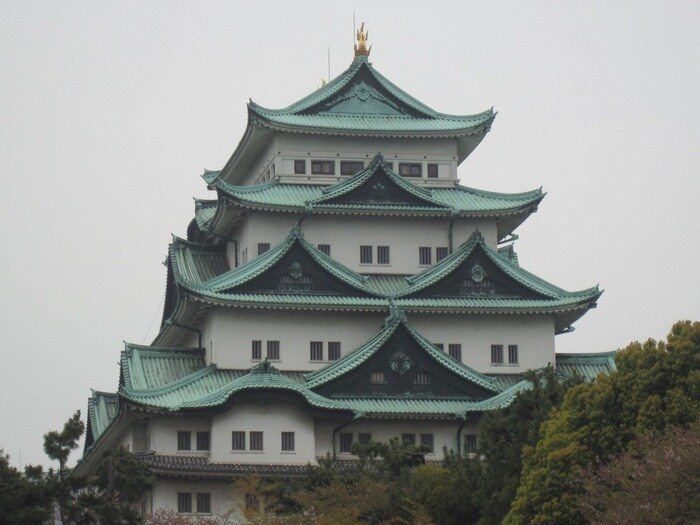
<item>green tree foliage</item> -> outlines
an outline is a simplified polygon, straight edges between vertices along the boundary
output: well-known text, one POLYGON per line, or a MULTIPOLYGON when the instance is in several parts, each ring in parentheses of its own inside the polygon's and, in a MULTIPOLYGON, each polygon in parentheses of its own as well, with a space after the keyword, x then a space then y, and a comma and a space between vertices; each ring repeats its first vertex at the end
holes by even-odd
POLYGON ((48 457, 59 462, 59 472, 62 477, 64 475, 66 463, 71 452, 79 446, 79 440, 84 431, 84 424, 80 418, 80 411, 78 410, 74 414, 65 424, 61 432, 55 431, 50 431, 44 435, 44 450, 48 457))
POLYGON ((51 506, 51 498, 42 479, 42 467, 27 467, 24 475, 10 465, 8 456, 0 449, 0 523, 7 525, 33 525, 44 522, 50 516, 51 506))
POLYGON ((686 426, 700 415, 700 323, 685 321, 674 325, 665 343, 649 340, 643 344, 633 343, 619 353, 616 360, 618 371, 608 376, 600 376, 594 383, 575 386, 568 391, 562 405, 542 427, 542 439, 534 446, 526 446, 523 451, 523 472, 516 498, 504 522, 508 525, 533 524, 552 524, 573 525, 586 523, 578 505, 584 491, 582 469, 595 461, 603 464, 624 451, 639 433, 647 431, 659 433, 674 425, 686 426))
POLYGON ((581 507, 584 515, 592 525, 602 525, 612 523, 619 525, 684 525, 700 523, 700 425, 696 422, 689 429, 673 428, 662 439, 652 433, 645 434, 623 455, 598 469, 590 469, 585 477, 585 494, 582 498, 581 507))

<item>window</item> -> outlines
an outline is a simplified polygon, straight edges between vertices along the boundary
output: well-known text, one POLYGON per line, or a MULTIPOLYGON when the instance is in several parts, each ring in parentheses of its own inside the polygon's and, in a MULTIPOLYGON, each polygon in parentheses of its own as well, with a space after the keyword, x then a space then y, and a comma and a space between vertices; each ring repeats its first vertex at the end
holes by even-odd
POLYGON ((270 243, 258 243, 257 246, 257 251, 258 255, 260 255, 264 253, 270 249, 270 243))
POLYGON ((491 364, 503 364, 503 345, 497 344, 493 344, 491 347, 491 364))
POLYGON ((377 260, 378 264, 386 264, 386 265, 390 264, 390 255, 389 246, 377 246, 377 260))
POLYGON ((210 493, 197 493, 197 513, 211 513, 211 497, 210 493))
POLYGON ((328 256, 332 255, 331 254, 331 248, 330 244, 318 244, 318 250, 328 256))
POLYGON ((442 343, 433 343, 433 347, 434 346, 440 350, 444 350, 444 344, 442 343))
POLYGON ((246 435, 244 431, 232 431, 232 450, 242 451, 246 450, 246 445, 245 441, 246 441, 245 437, 246 435))
POLYGON ((178 450, 191 450, 191 433, 188 431, 178 431, 177 436, 177 446, 178 450))
POLYGON ((372 254, 373 250, 373 246, 364 245, 360 245, 360 264, 372 264, 373 260, 372 254))
POLYGON ((365 445, 369 443, 370 442, 372 438, 371 433, 358 433, 358 441, 360 445, 365 445))
POLYGON ((427 167, 427 172, 428 178, 438 178, 438 165, 436 164, 428 164, 427 167))
POLYGON ((477 434, 465 434, 465 448, 466 452, 471 453, 475 453, 477 449, 477 434))
POLYGON ((297 174, 305 174, 306 172, 306 161, 304 160, 295 160, 294 163, 294 173, 297 174))
POLYGON ((390 170, 393 170, 393 162, 385 162, 385 167, 390 170))
POLYGON ((280 341, 267 341, 267 358, 271 360, 280 360, 280 341))
POLYGON ((341 161, 341 175, 353 175, 360 171, 364 168, 364 163, 361 161, 341 161))
POLYGON ((254 360, 261 360, 262 358, 262 341, 258 340, 253 340, 252 343, 252 352, 251 359, 254 360))
POLYGON ((386 384, 386 380, 385 373, 382 371, 373 371, 370 375, 370 383, 373 384, 386 384))
POLYGON ((311 160, 311 170, 312 174, 333 175, 335 172, 335 162, 333 161, 311 160))
POLYGON ((420 437, 420 445, 426 448, 428 453, 434 453, 434 434, 421 434, 420 437))
POLYGON ((448 253, 448 248, 446 247, 437 247, 436 250, 436 262, 438 262, 447 257, 448 253))
POLYGON ((418 371, 417 373, 416 371, 415 382, 417 384, 421 384, 425 385, 430 383, 430 374, 426 371, 418 371))
POLYGON ((293 452, 295 449, 295 432, 281 432, 281 450, 284 451, 293 452))
POLYGON ((508 362, 511 364, 517 364, 518 362, 518 345, 510 344, 512 345, 508 345, 508 362))
POLYGON ((197 432, 196 437, 196 444, 197 450, 202 451, 208 451, 210 448, 210 435, 208 431, 202 432, 197 432))
POLYGON ((448 347, 448 351, 450 356, 454 359, 458 361, 462 361, 462 349, 461 344, 449 344, 448 347))
POLYGON ((249 433, 250 441, 250 451, 263 451, 263 431, 252 431, 249 433))
POLYGON ((315 361, 323 361, 323 342, 317 341, 310 341, 310 360, 315 361))
POLYGON ((399 173, 401 176, 412 177, 421 177, 421 163, 399 163, 399 173))
POLYGON ((402 443, 405 445, 415 445, 416 441, 416 437, 414 433, 406 433, 402 434, 402 443))
POLYGON ((419 265, 427 266, 432 264, 431 253, 431 247, 419 247, 419 265))
POLYGON ((350 453, 351 446, 353 441, 353 433, 349 433, 341 432, 340 435, 340 453, 350 453))
POLYGON ((334 361, 340 359, 341 355, 341 342, 328 342, 328 361, 334 361))
POLYGON ((192 493, 178 493, 178 513, 192 513, 192 493))
POLYGON ((246 509, 258 510, 259 508, 259 501, 257 495, 250 493, 246 493, 245 496, 245 505, 246 509))

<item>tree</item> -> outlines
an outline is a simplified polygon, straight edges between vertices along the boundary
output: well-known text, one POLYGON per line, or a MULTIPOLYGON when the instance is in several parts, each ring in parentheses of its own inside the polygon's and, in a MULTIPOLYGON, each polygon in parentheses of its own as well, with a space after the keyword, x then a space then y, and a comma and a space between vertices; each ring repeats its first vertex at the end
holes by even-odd
POLYGON ((619 353, 616 359, 617 371, 608 376, 600 376, 593 383, 575 386, 567 392, 561 407, 542 426, 542 439, 534 446, 526 446, 523 451, 523 471, 520 486, 512 506, 504 521, 505 525, 534 524, 551 524, 574 525, 586 522, 578 504, 585 492, 582 471, 592 463, 605 464, 628 448, 638 435, 647 431, 660 434, 672 426, 686 426, 698 418, 700 411, 700 322, 685 321, 674 324, 665 343, 649 340, 643 344, 633 343, 619 353))
POLYGON ((42 480, 42 467, 26 467, 25 476, 9 464, 9 457, 0 449, 0 523, 8 525, 31 525, 44 522, 50 515, 52 501, 42 480))
POLYGON ((582 498, 581 507, 584 515, 592 525, 612 523, 619 525, 683 525, 700 523, 700 424, 696 423, 687 429, 677 428, 671 429, 663 438, 650 432, 644 435, 624 454, 607 465, 590 469, 585 476, 585 494, 582 498))
POLYGON ((79 410, 65 423, 61 432, 55 431, 50 431, 44 435, 44 450, 48 457, 59 462, 59 471, 61 478, 64 475, 66 463, 71 452, 79 446, 79 440, 84 431, 84 424, 80 418, 81 414, 79 410))

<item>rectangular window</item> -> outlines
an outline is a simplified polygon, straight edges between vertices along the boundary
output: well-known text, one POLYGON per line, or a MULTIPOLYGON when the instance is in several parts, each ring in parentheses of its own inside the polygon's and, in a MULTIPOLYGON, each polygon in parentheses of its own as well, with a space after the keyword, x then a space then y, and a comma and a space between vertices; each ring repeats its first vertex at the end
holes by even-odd
POLYGON ((311 160, 311 170, 312 174, 331 175, 335 174, 335 162, 333 161, 311 160))
POLYGON ((295 432, 281 432, 281 451, 287 451, 291 452, 295 450, 295 432))
POLYGON ((477 450, 477 434, 465 434, 465 449, 467 453, 475 453, 477 450))
POLYGON ((196 442, 197 450, 202 451, 206 451, 210 450, 210 435, 208 431, 202 432, 197 432, 196 437, 196 442))
POLYGON ((252 431, 249 433, 250 441, 250 451, 263 451, 263 431, 252 431))
POLYGON ((192 493, 178 493, 178 513, 192 513, 192 493))
POLYGON ((373 255, 373 247, 368 245, 360 245, 360 264, 372 264, 373 260, 372 253, 373 255))
POLYGON ((434 453, 434 434, 421 434, 420 437, 420 445, 426 448, 428 453, 434 453))
POLYGON ((341 342, 328 342, 328 361, 334 361, 340 359, 341 355, 341 342))
POLYGON ((461 344, 449 344, 448 349, 449 355, 454 359, 461 362, 462 358, 462 349, 461 344))
POLYGON ((438 178, 438 165, 436 164, 428 164, 427 167, 427 174, 428 178, 438 178))
POLYGON ((182 451, 191 450, 191 431, 177 431, 177 446, 178 450, 182 451))
POLYGON ((428 266, 432 264, 431 253, 431 247, 419 247, 419 265, 428 266))
POLYGON ((341 453, 350 453, 351 447, 353 440, 353 433, 349 433, 341 432, 340 435, 340 449, 339 449, 341 453))
POLYGON ((512 345, 508 345, 508 362, 511 364, 517 364, 518 362, 518 345, 516 345, 510 344, 512 345))
POLYGON ((436 250, 436 262, 438 262, 445 258, 449 254, 448 249, 447 247, 437 247, 436 250))
POLYGON ((421 177, 421 169, 422 167, 420 163, 399 163, 399 175, 407 177, 421 177))
POLYGON ((264 253, 270 249, 270 243, 258 243, 257 246, 257 251, 258 255, 260 255, 264 253))
POLYGON ((295 160, 294 163, 294 173, 297 174, 305 174, 306 172, 306 161, 304 160, 295 160))
POLYGON ((373 384, 386 384, 386 380, 385 373, 382 371, 373 371, 370 375, 370 383, 373 384))
POLYGON ((390 246, 377 246, 377 263, 386 265, 390 264, 390 246))
POLYGON ((271 360, 280 360, 280 341, 267 341, 267 358, 271 360))
POLYGON ((418 371, 417 373, 416 371, 415 382, 416 384, 420 384, 424 385, 430 383, 430 374, 426 371, 418 371))
POLYGON ((434 346, 440 350, 443 350, 444 352, 444 344, 442 343, 433 343, 433 347, 434 346))
POLYGON ((310 360, 315 361, 323 361, 323 342, 317 341, 310 341, 310 360))
POLYGON ((415 445, 416 443, 416 435, 413 433, 406 433, 402 434, 402 443, 405 445, 412 444, 410 445, 415 445))
POLYGON ((262 358, 262 341, 258 340, 253 340, 252 343, 252 350, 251 359, 254 360, 261 360, 262 358))
POLYGON ((499 344, 492 344, 491 347, 491 363, 496 364, 502 364, 504 360, 503 351, 503 345, 499 344))
POLYGON ((361 161, 341 161, 341 175, 353 175, 360 171, 364 168, 364 163, 361 161))
POLYGON ((242 451, 246 450, 246 433, 243 431, 232 431, 232 450, 242 451))
POLYGON ((197 513, 211 513, 211 497, 210 493, 197 493, 197 513))
POLYGON ((358 441, 360 445, 365 445, 369 443, 370 442, 372 438, 371 433, 358 433, 358 441))
POLYGON ((318 244, 318 250, 328 256, 332 255, 331 254, 331 245, 329 244, 318 244))

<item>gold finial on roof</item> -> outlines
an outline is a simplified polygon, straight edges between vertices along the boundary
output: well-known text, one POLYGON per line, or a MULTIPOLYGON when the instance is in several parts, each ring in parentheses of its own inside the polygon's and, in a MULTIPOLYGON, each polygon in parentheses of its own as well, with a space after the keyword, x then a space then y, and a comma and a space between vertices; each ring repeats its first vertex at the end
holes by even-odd
POLYGON ((354 47, 354 52, 356 57, 363 55, 364 56, 369 56, 371 49, 372 45, 367 49, 366 43, 368 36, 368 32, 364 32, 364 21, 361 25, 359 30, 357 30, 357 43, 354 47))

